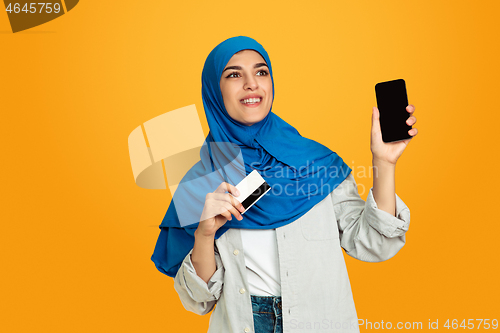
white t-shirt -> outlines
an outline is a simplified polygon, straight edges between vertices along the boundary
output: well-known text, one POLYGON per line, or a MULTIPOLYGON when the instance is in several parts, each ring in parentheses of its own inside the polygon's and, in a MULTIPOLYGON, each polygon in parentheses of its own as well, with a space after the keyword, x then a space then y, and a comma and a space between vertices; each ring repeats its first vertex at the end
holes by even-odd
POLYGON ((278 249, 275 229, 240 229, 246 266, 247 278, 249 286, 249 291, 251 295, 264 296, 281 296, 280 275, 278 256, 278 249))

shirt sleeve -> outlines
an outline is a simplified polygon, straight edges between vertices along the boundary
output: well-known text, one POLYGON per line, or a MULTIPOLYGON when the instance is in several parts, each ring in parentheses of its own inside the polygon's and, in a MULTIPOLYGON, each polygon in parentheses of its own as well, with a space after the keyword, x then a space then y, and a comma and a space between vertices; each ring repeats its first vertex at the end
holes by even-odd
POLYGON ((396 217, 378 208, 373 196, 373 186, 369 191, 366 202, 359 196, 356 183, 351 172, 349 175, 331 194, 338 226, 341 245, 348 255, 360 260, 370 262, 378 262, 390 259, 405 245, 405 234, 409 227, 410 219, 410 210, 396 193, 395 195, 396 203, 396 217))
POLYGON ((216 271, 207 283, 202 278, 198 276, 191 260, 192 248, 186 256, 181 265, 174 279, 174 287, 178 294, 182 303, 186 310, 193 312, 200 315, 205 315, 211 311, 220 297, 222 291, 224 275, 224 268, 216 245, 214 243, 214 247, 216 266, 216 271))

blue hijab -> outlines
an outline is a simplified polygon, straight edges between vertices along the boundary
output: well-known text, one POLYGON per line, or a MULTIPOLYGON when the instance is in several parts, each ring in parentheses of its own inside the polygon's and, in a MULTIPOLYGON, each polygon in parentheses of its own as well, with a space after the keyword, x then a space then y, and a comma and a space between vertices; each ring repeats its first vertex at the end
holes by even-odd
POLYGON ((255 169, 272 188, 265 195, 245 212, 241 221, 234 218, 219 228, 215 235, 216 240, 230 228, 263 229, 274 229, 293 222, 305 214, 334 190, 352 171, 335 152, 317 142, 301 136, 297 130, 272 112, 272 108, 264 119, 250 126, 242 124, 230 117, 225 107, 220 88, 220 79, 224 68, 234 54, 243 50, 254 50, 262 56, 268 66, 272 80, 274 101, 274 85, 271 62, 265 49, 254 39, 243 36, 226 39, 211 51, 205 62, 202 74, 202 96, 205 113, 210 130, 200 150, 200 160, 183 177, 176 190, 160 227, 161 231, 151 258, 159 271, 171 277, 175 276, 184 258, 194 246, 194 234, 203 210, 206 194, 215 191, 223 181, 235 185, 255 169))

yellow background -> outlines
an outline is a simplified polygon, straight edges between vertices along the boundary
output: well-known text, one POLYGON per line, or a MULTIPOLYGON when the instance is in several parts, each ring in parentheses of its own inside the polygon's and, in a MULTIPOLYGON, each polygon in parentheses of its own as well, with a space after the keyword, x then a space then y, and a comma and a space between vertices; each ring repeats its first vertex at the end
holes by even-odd
MULTIPOLYGON (((396 192, 411 209, 411 223, 406 245, 392 260, 372 265, 345 256, 359 318, 375 322, 422 321, 425 328, 430 320, 498 318, 499 278, 498 155, 499 27, 500 1, 256 1, 250 2, 214 1, 84 1, 61 18, 13 35, 5 11, 0 12, 1 114, 1 273, 0 332, 205 332, 210 318, 185 311, 173 287, 173 279, 161 274, 150 260, 171 194, 165 190, 145 190, 135 185, 128 155, 127 137, 134 128, 153 117, 190 104, 196 104, 207 135, 201 96, 201 71, 208 52, 226 38, 243 34, 255 38, 268 50, 273 66, 276 92, 273 111, 305 135, 336 151, 353 170, 371 166, 370 138, 371 108, 376 105, 374 86, 377 82, 405 78, 410 102, 416 106, 418 135, 413 139, 398 162, 396 170, 396 192)), ((362 196, 364 200, 373 180, 355 175, 362 196)))

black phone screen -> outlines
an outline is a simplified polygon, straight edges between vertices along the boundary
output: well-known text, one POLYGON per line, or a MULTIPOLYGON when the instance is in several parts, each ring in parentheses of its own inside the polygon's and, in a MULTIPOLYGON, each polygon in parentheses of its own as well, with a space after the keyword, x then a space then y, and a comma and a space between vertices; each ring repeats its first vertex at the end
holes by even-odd
POLYGON ((390 81, 377 83, 375 87, 377 103, 377 107, 380 112, 380 123, 382 135, 382 140, 385 142, 392 142, 412 138, 412 136, 407 132, 413 127, 406 124, 406 121, 410 115, 406 108, 408 105, 408 101, 405 81, 401 79, 390 81))

